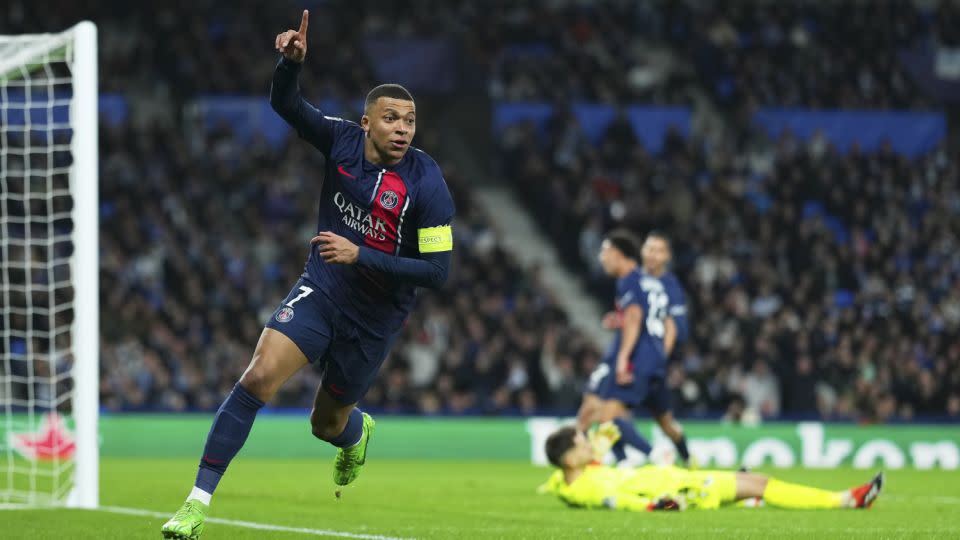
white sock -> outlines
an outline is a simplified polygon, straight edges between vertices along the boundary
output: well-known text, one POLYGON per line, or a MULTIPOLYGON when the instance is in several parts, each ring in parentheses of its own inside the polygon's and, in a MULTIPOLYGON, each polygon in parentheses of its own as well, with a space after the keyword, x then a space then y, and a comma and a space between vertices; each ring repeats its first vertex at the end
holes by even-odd
POLYGON ((190 493, 187 500, 197 500, 209 506, 211 502, 212 494, 205 491, 195 486, 190 493))

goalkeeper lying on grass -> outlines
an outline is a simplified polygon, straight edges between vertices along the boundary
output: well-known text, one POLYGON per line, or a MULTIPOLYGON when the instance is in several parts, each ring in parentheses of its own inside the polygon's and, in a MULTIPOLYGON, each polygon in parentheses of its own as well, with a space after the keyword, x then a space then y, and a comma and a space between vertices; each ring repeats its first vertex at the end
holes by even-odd
POLYGON ((675 467, 646 466, 634 469, 615 468, 602 465, 598 462, 620 435, 615 425, 606 423, 591 435, 590 440, 573 426, 562 428, 550 435, 546 443, 546 453, 550 462, 558 468, 540 490, 557 494, 562 501, 573 507, 598 508, 638 511, 698 509, 714 509, 746 499, 761 499, 765 505, 782 508, 807 509, 868 508, 878 496, 883 482, 882 473, 875 476, 869 483, 843 491, 835 492, 780 481, 761 474, 715 470, 692 471, 675 467))

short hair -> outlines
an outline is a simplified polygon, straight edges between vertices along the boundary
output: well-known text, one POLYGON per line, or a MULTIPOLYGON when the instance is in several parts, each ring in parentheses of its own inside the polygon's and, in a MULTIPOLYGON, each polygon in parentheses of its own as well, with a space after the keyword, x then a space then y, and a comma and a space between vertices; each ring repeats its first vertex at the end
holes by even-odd
POLYGON ((566 452, 575 447, 575 438, 577 434, 577 429, 573 426, 567 426, 556 431, 547 438, 545 445, 545 452, 550 463, 557 467, 562 467, 562 459, 566 452))
POLYGON ((661 230, 654 229, 647 233, 646 239, 651 239, 651 238, 663 240, 666 243, 668 248, 671 248, 672 243, 670 238, 668 234, 661 230))
POLYGON ((384 97, 409 101, 413 102, 414 100, 411 93, 401 85, 393 83, 379 85, 372 89, 368 94, 365 100, 364 109, 368 110, 380 97, 384 97))
POLYGON ((632 259, 637 260, 640 251, 639 246, 640 243, 635 235, 629 231, 621 228, 622 229, 615 229, 607 234, 605 238, 609 242, 626 257, 632 259))

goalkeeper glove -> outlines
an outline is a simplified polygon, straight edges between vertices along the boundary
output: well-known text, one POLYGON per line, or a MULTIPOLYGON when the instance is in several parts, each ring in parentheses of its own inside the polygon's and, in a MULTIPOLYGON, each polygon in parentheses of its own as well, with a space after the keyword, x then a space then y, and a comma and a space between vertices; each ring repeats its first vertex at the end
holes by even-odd
POLYGON ((596 430, 589 433, 589 441, 593 450, 594 457, 598 462, 603 458, 613 445, 620 439, 621 435, 619 428, 612 422, 604 422, 598 426, 596 430))

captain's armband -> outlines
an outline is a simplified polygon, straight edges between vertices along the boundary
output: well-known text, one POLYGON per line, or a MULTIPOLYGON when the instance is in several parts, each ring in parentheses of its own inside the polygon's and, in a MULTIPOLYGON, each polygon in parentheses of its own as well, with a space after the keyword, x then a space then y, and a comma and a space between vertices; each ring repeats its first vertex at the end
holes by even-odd
POLYGON ((450 251, 453 249, 452 229, 451 225, 442 225, 440 226, 418 229, 418 245, 420 253, 430 253, 450 251))

